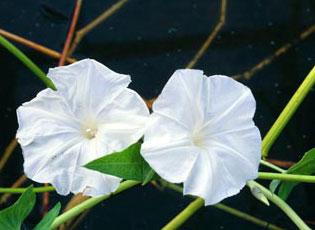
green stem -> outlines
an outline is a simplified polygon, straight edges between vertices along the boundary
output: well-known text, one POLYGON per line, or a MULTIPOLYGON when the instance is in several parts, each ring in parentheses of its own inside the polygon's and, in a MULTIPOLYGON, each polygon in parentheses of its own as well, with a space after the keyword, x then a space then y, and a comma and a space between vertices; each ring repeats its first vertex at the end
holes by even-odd
POLYGON ((295 212, 289 205, 275 194, 270 191, 266 188, 258 183, 254 181, 251 181, 247 182, 248 187, 249 186, 256 186, 266 197, 266 198, 272 202, 282 210, 296 225, 299 229, 307 230, 311 230, 310 229, 304 222, 295 212))
POLYGON ((263 172, 259 172, 259 179, 273 180, 274 179, 286 181, 297 182, 311 183, 315 183, 315 176, 307 175, 288 174, 284 173, 275 173, 263 172))
POLYGON ((263 157, 267 157, 269 151, 271 147, 278 137, 283 129, 291 118, 297 109, 303 101, 305 97, 309 92, 312 88, 315 83, 315 65, 302 83, 288 103, 275 122, 264 138, 262 144, 262 153, 263 157))
POLYGON ((261 164, 272 169, 281 173, 285 173, 287 171, 271 163, 264 160, 261 160, 260 163, 261 164))
MULTIPOLYGON (((268 229, 277 230, 281 230, 284 228, 281 228, 266 221, 260 219, 241 211, 223 204, 221 203, 219 203, 213 206, 214 207, 235 216, 250 222, 259 226, 261 226, 268 229)), ((165 186, 168 188, 180 193, 182 193, 182 187, 174 184, 169 183, 165 183, 165 186)))
MULTIPOLYGON (((27 188, 0 188, 0 193, 23 193, 25 192, 27 188)), ((34 187, 32 191, 36 193, 48 192, 55 191, 55 188, 51 186, 47 186, 43 187, 34 187)))
POLYGON ((215 207, 233 215, 240 218, 248 221, 264 228, 274 230, 283 230, 283 228, 281 228, 268 222, 255 217, 250 215, 246 213, 230 207, 221 203, 217 204, 216 203, 215 207))
POLYGON ((161 229, 164 230, 168 230, 177 229, 187 220, 198 210, 202 207, 204 206, 204 200, 201 198, 197 198, 192 202, 182 211, 173 219, 166 225, 161 229))
POLYGON ((4 47, 10 52, 14 55, 27 67, 36 75, 43 81, 46 86, 54 90, 56 90, 56 88, 52 81, 48 78, 44 72, 32 61, 21 51, 15 46, 2 36, 0 34, 0 44, 4 47))
POLYGON ((117 190, 114 193, 90 198, 57 217, 52 224, 50 228, 51 229, 55 229, 55 228, 83 212, 84 211, 90 208, 107 199, 113 195, 115 195, 138 184, 140 184, 140 182, 128 180, 121 183, 117 190))

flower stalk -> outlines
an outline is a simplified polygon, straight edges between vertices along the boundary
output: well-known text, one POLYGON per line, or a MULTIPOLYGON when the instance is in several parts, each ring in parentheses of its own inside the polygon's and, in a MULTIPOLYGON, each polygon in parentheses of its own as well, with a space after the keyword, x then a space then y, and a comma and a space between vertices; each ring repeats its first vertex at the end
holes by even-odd
POLYGON ((271 180, 278 179, 276 180, 295 182, 314 183, 315 183, 315 176, 309 175, 288 174, 284 173, 275 173, 263 172, 259 172, 259 179, 271 180))
MULTIPOLYGON (((0 193, 13 193, 17 194, 19 193, 23 193, 28 189, 26 188, 0 188, 0 193)), ((48 192, 55 191, 55 188, 51 186, 46 186, 44 187, 35 187, 31 190, 36 193, 48 192)))
MULTIPOLYGON (((276 230, 281 230, 284 228, 281 228, 268 222, 253 216, 241 211, 221 203, 219 203, 212 206, 232 215, 242 219, 250 222, 259 226, 261 226, 267 229, 276 230)), ((177 216, 177 220, 174 225, 174 226, 168 224, 164 227, 168 226, 170 230, 171 229, 174 229, 175 225, 179 227, 181 225, 189 218, 178 217, 178 214, 177 216), (179 223, 180 220, 183 223, 179 223)), ((178 185, 165 182, 165 186, 168 188, 177 192, 182 193, 182 187, 178 185)), ((201 208, 203 207, 199 205, 197 210, 196 208, 197 204, 201 201, 197 201, 196 202, 193 207, 195 212, 201 208)), ((192 212, 189 210, 183 215, 187 215, 187 212, 192 212)), ((198 198, 196 199, 200 199, 202 198, 198 198)))
POLYGON ((202 207, 204 206, 204 200, 201 198, 197 198, 192 202, 182 211, 173 219, 166 225, 161 229, 164 230, 168 230, 177 229, 184 223, 198 210, 202 207))
POLYGON ((136 185, 140 184, 140 182, 128 180, 121 183, 117 190, 114 193, 91 198, 74 207, 56 218, 52 224, 50 228, 51 230, 56 228, 62 224, 64 223, 88 209, 107 199, 113 195, 116 195, 121 192, 135 186, 136 185))
POLYGON ((260 163, 261 165, 265 165, 264 166, 274 170, 281 173, 285 173, 286 171, 286 170, 279 167, 267 161, 263 160, 261 160, 260 163))
POLYGON ((255 186, 265 195, 268 200, 272 202, 282 210, 292 221, 299 229, 307 230, 311 230, 289 205, 275 194, 273 193, 268 189, 258 183, 254 181, 250 181, 246 183, 249 186, 255 186))
POLYGON ((264 138, 262 144, 262 155, 265 159, 266 158, 271 147, 278 137, 295 112, 303 101, 305 97, 310 91, 314 85, 315 83, 315 65, 300 86, 290 100, 273 125, 264 138))
POLYGON ((21 51, 15 46, 6 39, 1 35, 0 36, 0 44, 4 47, 10 52, 14 55, 28 68, 38 77, 39 77, 42 82, 48 87, 54 90, 56 90, 56 88, 53 83, 39 67, 31 60, 21 51))

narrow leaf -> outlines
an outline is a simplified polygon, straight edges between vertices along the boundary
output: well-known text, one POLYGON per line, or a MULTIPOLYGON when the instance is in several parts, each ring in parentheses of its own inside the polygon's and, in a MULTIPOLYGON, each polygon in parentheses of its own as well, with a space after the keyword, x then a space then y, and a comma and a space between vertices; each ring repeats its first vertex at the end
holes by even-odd
POLYGON ((120 152, 116 152, 105 156, 88 163, 85 167, 89 169, 95 170, 105 174, 116 176, 126 180, 133 180, 137 181, 146 182, 146 183, 152 179, 155 173, 149 165, 143 158, 140 153, 141 143, 134 143, 124 150, 120 152))
POLYGON ((27 188, 27 189, 14 204, 7 208, 0 211, 0 229, 16 230, 20 230, 23 222, 32 210, 34 206, 35 202, 35 194, 32 190, 32 186, 31 186, 27 188))
POLYGON ((282 181, 278 180, 275 179, 274 181, 273 179, 269 185, 269 188, 271 192, 275 193, 276 190, 281 182, 282 181))
POLYGON ((58 215, 60 211, 61 207, 61 204, 58 202, 43 218, 35 227, 33 230, 45 230, 49 229, 51 225, 55 219, 58 215))
MULTIPOLYGON (((309 175, 314 174, 315 172, 315 147, 304 154, 303 158, 298 162, 294 165, 288 169, 286 173, 290 174, 309 175)), ((284 200, 288 199, 287 198, 290 194, 293 189, 300 182, 294 182, 282 181, 280 185, 278 195, 284 200)))

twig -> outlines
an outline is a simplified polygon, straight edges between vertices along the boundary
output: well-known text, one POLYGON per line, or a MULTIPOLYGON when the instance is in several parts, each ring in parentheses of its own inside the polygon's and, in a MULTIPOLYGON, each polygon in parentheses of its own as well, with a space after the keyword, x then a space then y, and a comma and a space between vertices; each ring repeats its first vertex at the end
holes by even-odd
MULTIPOLYGON (((15 34, 9 32, 2 29, 0 29, 0 35, 1 35, 12 41, 19 43, 33 49, 37 51, 53 58, 59 59, 61 56, 62 55, 58 52, 52 49, 48 48, 44 46, 29 40, 15 34)), ((76 62, 76 59, 68 57, 66 59, 68 63, 72 63, 76 62)))
POLYGON ((269 158, 265 160, 271 163, 280 167, 287 168, 289 168, 295 164, 297 162, 287 161, 275 159, 271 159, 269 158))
POLYGON ((6 148, 0 160, 0 172, 3 169, 10 156, 11 156, 17 145, 17 141, 14 137, 14 139, 12 139, 8 146, 6 148))
POLYGON ((81 8, 82 2, 82 0, 77 0, 75 6, 72 19, 68 33, 66 39, 63 50, 62 54, 59 61, 59 66, 63 66, 64 64, 69 51, 70 45, 72 41, 73 36, 75 31, 75 28, 77 23, 81 8))
POLYGON ((85 36, 93 29, 103 22, 115 13, 125 5, 129 0, 119 0, 117 3, 113 4, 110 8, 106 10, 100 15, 96 18, 81 29, 77 31, 73 42, 69 51, 69 55, 71 55, 73 53, 77 46, 83 38, 85 36))
MULTIPOLYGON (((69 50, 75 30, 78 19, 80 13, 82 2, 82 0, 76 0, 76 3, 74 7, 72 19, 70 25, 66 38, 64 45, 64 46, 59 62, 59 66, 63 66, 65 63, 66 59, 68 55, 69 50)), ((44 215, 48 212, 49 208, 49 192, 45 192, 44 194, 43 192, 43 200, 42 207, 43 215, 44 215)), ((43 185, 47 186, 50 185, 46 183, 43 185)))
POLYGON ((236 80, 244 79, 246 80, 250 80, 254 75, 265 67, 270 64, 277 58, 284 54, 295 45, 295 44, 304 40, 308 37, 315 32, 315 25, 312 25, 305 30, 295 39, 291 42, 286 43, 279 48, 271 55, 267 57, 254 66, 250 69, 240 74, 238 74, 231 77, 235 79, 236 80))
MULTIPOLYGON (((25 175, 23 175, 17 179, 12 185, 11 188, 17 188, 24 184, 26 182, 27 178, 25 175)), ((6 202, 11 196, 13 194, 9 193, 7 193, 3 194, 0 198, 0 204, 2 204, 6 202)))
MULTIPOLYGON (((214 40, 221 29, 224 25, 226 20, 226 18, 227 0, 221 0, 221 5, 220 14, 218 22, 214 28, 211 32, 206 40, 199 49, 195 55, 189 62, 185 67, 186 68, 192 68, 197 64, 200 59, 205 53, 211 44, 213 40, 214 40)), ((155 98, 149 99, 145 99, 147 105, 149 109, 152 109, 153 102, 155 101, 156 97, 155 98)))
POLYGON ((208 37, 207 39, 190 62, 186 65, 186 68, 193 68, 200 59, 205 53, 210 45, 217 35, 218 33, 224 25, 225 24, 226 16, 227 0, 222 0, 221 3, 221 7, 219 20, 215 27, 208 37))

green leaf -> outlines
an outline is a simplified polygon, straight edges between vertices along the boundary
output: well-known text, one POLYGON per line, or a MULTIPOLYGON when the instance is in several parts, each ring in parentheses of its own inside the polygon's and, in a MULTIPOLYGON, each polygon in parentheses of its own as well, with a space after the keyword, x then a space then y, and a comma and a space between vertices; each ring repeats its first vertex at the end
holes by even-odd
POLYGON ((277 188, 281 182, 282 181, 278 180, 274 179, 274 181, 273 179, 269 185, 269 190, 274 193, 275 193, 275 192, 277 188))
POLYGON ((110 154, 103 157, 90 162, 85 166, 86 168, 98 171, 102 173, 111 175, 119 177, 126 180, 132 180, 144 182, 144 184, 150 181, 154 177, 155 173, 149 165, 143 158, 140 153, 141 143, 136 143, 131 145, 123 151, 110 154))
POLYGON ((0 229, 15 230, 20 230, 21 226, 23 222, 32 210, 35 204, 35 194, 32 190, 32 186, 31 186, 27 188, 27 189, 14 204, 7 208, 0 211, 0 229))
POLYGON ((55 219, 58 215, 60 211, 61 207, 61 204, 58 202, 44 217, 35 227, 33 230, 45 230, 49 229, 51 225, 55 219))
MULTIPOLYGON (((309 175, 314 174, 315 172, 315 147, 304 154, 303 158, 298 162, 287 170, 286 173, 290 174, 309 175)), ((293 189, 300 182, 294 182, 283 181, 280 185, 278 195, 285 201, 293 189)))

